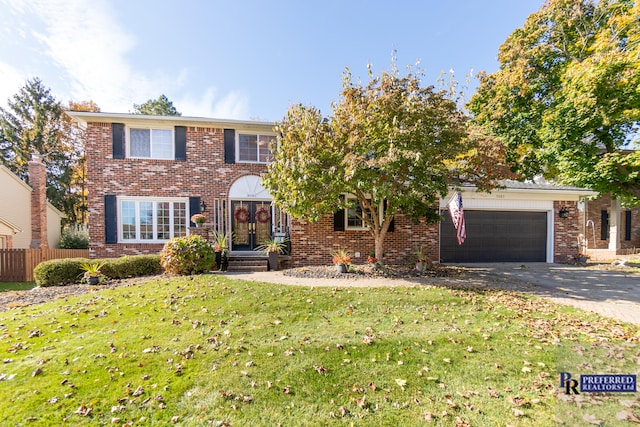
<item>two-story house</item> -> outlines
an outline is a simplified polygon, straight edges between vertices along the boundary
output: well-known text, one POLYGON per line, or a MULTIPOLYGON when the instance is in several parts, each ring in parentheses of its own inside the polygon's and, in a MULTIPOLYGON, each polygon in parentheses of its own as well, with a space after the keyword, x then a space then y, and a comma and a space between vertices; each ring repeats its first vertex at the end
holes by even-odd
MULTIPOLYGON (((269 161, 269 142, 276 138, 271 122, 221 120, 206 118, 79 112, 68 113, 86 129, 87 179, 91 256, 96 257, 113 257, 130 254, 157 253, 169 238, 188 234, 194 230, 189 217, 201 211, 208 217, 207 226, 218 231, 232 233, 231 255, 247 253, 275 233, 286 233, 291 241, 291 266, 327 264, 331 262, 330 252, 338 248, 347 248, 356 254, 354 262, 364 262, 374 246, 372 237, 355 215, 348 210, 325 216, 315 223, 290 218, 273 204, 269 192, 264 188, 260 177, 269 161)), ((473 261, 562 262, 575 253, 579 227, 579 200, 593 192, 574 188, 508 182, 506 187, 490 194, 477 192, 471 187, 464 189, 463 196, 468 239, 461 245, 457 244, 453 227, 446 214, 440 224, 415 223, 401 214, 395 216, 393 228, 385 240, 385 261, 390 262, 411 262, 416 247, 423 246, 432 259, 448 262, 473 261)), ((445 198, 439 205, 444 213, 447 202, 445 198)))

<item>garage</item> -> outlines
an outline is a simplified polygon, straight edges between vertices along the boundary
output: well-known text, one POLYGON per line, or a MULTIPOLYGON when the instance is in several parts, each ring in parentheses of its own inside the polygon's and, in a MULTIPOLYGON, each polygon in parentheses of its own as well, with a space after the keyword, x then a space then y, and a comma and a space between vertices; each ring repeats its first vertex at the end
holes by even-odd
POLYGON ((456 238, 456 232, 448 212, 444 212, 440 233, 440 261, 445 263, 468 262, 547 262, 547 212, 515 211, 465 210, 465 220, 467 237, 462 245, 458 245, 456 238))

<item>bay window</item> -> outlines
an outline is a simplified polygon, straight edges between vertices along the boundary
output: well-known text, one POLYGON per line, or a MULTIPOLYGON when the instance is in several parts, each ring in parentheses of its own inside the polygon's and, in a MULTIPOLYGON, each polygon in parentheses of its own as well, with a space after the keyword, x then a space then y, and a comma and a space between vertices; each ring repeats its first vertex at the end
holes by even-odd
POLYGON ((124 197, 119 199, 119 234, 119 242, 139 242, 152 243, 165 242, 174 237, 187 235, 188 219, 188 200, 179 199, 138 198, 124 197))

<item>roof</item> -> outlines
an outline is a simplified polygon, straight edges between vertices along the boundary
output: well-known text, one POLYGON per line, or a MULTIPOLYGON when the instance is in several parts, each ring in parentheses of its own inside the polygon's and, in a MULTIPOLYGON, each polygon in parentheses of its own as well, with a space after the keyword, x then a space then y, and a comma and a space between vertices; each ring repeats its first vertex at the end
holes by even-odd
MULTIPOLYGON (((551 194, 553 193, 570 195, 576 195, 580 197, 596 196, 599 193, 590 189, 572 186, 555 184, 547 181, 534 182, 530 181, 525 181, 503 180, 498 182, 499 187, 494 189, 492 191, 499 191, 514 192, 525 191, 528 193, 542 193, 551 194)), ((463 184, 461 187, 462 191, 466 190, 475 191, 477 186, 470 184, 463 184)))
POLYGON ((11 232, 11 234, 17 234, 17 233, 22 231, 23 230, 9 221, 1 217, 0 218, 0 235, 3 234, 10 234, 5 231, 7 231, 11 232))
POLYGON ((135 123, 171 125, 193 126, 202 127, 226 128, 269 131, 273 131, 274 123, 250 120, 217 119, 213 118, 177 116, 159 116, 138 114, 72 111, 66 111, 67 114, 79 123, 85 125, 90 122, 105 123, 123 122, 135 124, 135 123))

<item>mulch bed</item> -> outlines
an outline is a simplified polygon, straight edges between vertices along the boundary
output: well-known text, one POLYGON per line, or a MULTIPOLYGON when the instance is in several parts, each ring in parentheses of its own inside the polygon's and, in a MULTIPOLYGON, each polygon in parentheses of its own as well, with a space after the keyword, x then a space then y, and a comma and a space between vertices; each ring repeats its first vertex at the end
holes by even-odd
POLYGON ((369 265, 352 265, 347 273, 342 273, 338 272, 335 266, 312 266, 289 269, 282 271, 283 275, 300 278, 350 279, 385 278, 430 278, 453 277, 460 276, 465 273, 465 269, 453 266, 448 266, 434 265, 429 269, 423 272, 417 270, 411 267, 399 265, 387 265, 380 267, 373 267, 369 265))

